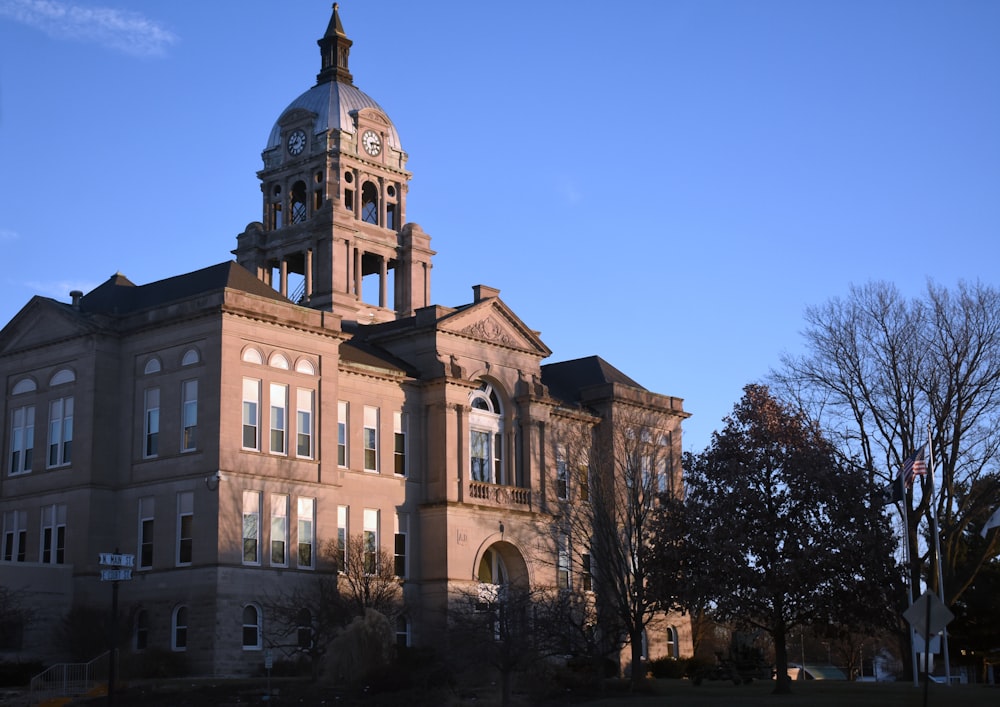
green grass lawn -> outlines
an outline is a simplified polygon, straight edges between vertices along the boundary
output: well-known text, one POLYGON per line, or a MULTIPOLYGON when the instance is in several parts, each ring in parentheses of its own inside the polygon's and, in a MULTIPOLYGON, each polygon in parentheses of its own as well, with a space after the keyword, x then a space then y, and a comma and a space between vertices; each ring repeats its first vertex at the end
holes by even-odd
MULTIPOLYGON (((757 682, 747 685, 735 686, 730 683, 705 683, 696 687, 686 680, 659 680, 652 683, 652 695, 624 695, 604 697, 589 703, 590 707, 636 707, 658 705, 673 707, 699 707, 710 705, 721 707, 758 707, 779 705, 786 707, 921 707, 924 703, 924 686, 915 687, 910 683, 856 683, 841 681, 809 681, 792 683, 792 695, 773 695, 773 683, 757 682)), ((1000 687, 990 686, 960 685, 948 686, 931 683, 927 703, 931 707, 998 707, 1000 703, 1000 687)))
MULTIPOLYGON (((727 682, 704 683, 696 687, 686 680, 652 680, 643 692, 630 694, 624 681, 609 681, 603 690, 569 692, 542 700, 515 691, 512 707, 920 707, 924 704, 924 689, 908 683, 854 683, 843 681, 817 681, 793 682, 791 695, 774 695, 772 682, 758 681, 748 685, 735 686, 727 682)), ((416 691, 367 695, 348 694, 328 687, 296 680, 274 680, 270 700, 262 700, 266 683, 260 680, 177 680, 133 685, 117 694, 116 707, 228 707, 256 705, 271 707, 304 707, 316 705, 353 707, 500 707, 499 689, 495 683, 478 684, 473 688, 445 690, 427 693, 416 691)), ((1000 707, 1000 687, 991 686, 930 684, 928 707, 1000 707)), ((73 704, 88 707, 105 707, 106 701, 102 698, 73 704)))

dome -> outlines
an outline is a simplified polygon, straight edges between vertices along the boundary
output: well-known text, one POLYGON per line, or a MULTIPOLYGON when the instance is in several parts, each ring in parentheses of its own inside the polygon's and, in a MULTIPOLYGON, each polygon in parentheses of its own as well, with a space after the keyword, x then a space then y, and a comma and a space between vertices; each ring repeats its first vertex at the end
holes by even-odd
MULTIPOLYGON (((280 119, 291 110, 304 109, 316 114, 314 133, 319 135, 327 131, 343 130, 352 133, 356 131, 352 115, 361 109, 368 108, 376 109, 385 115, 385 111, 371 98, 352 84, 339 81, 328 81, 315 86, 298 97, 284 110, 272 129, 265 150, 280 146, 281 136, 280 119)), ((402 150, 398 134, 395 127, 390 120, 385 136, 387 144, 397 149, 402 150)))

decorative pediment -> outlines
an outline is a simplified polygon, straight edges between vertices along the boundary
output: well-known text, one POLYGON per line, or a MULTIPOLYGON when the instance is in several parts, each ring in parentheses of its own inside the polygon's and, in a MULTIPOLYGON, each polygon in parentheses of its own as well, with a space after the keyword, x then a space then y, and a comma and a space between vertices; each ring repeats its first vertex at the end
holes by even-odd
POLYGON ((443 320, 440 325, 442 330, 467 338, 498 346, 545 355, 549 355, 550 351, 539 338, 538 334, 529 328, 505 305, 498 299, 494 298, 457 312, 443 320))
POLYGON ((93 327, 67 306, 45 297, 34 297, 0 332, 0 353, 8 353, 20 350, 24 350, 92 332, 93 327))

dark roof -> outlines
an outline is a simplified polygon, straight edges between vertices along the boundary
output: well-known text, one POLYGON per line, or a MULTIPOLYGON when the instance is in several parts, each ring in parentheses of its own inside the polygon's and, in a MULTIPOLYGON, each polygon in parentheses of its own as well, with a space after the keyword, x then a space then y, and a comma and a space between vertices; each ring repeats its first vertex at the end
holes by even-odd
POLYGON ((645 391, 644 387, 598 356, 591 356, 570 361, 541 365, 542 381, 548 388, 552 396, 567 402, 576 403, 581 400, 580 390, 590 387, 605 384, 616 383, 645 391))
POLYGON ((379 347, 367 341, 359 334, 353 338, 340 344, 339 357, 342 362, 383 369, 396 370, 412 377, 417 377, 417 372, 410 365, 379 347))
POLYGON ((228 288, 286 303, 290 302, 234 261, 229 261, 199 270, 144 285, 137 286, 120 273, 116 273, 104 283, 82 297, 80 304, 81 311, 89 313, 124 314, 228 288))

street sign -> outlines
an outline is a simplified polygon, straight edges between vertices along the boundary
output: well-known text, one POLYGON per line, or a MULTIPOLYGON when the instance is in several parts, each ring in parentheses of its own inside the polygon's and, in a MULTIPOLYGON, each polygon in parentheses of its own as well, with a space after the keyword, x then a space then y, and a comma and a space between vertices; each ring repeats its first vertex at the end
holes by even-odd
POLYGON ((132 580, 132 570, 128 568, 122 569, 101 569, 101 581, 115 581, 132 580))
POLYGON ((120 567, 135 567, 135 554, 99 553, 99 564, 103 566, 120 567))
POLYGON ((915 631, 926 639, 936 635, 942 631, 955 616, 934 593, 927 591, 918 599, 903 613, 903 617, 909 622, 915 631))

